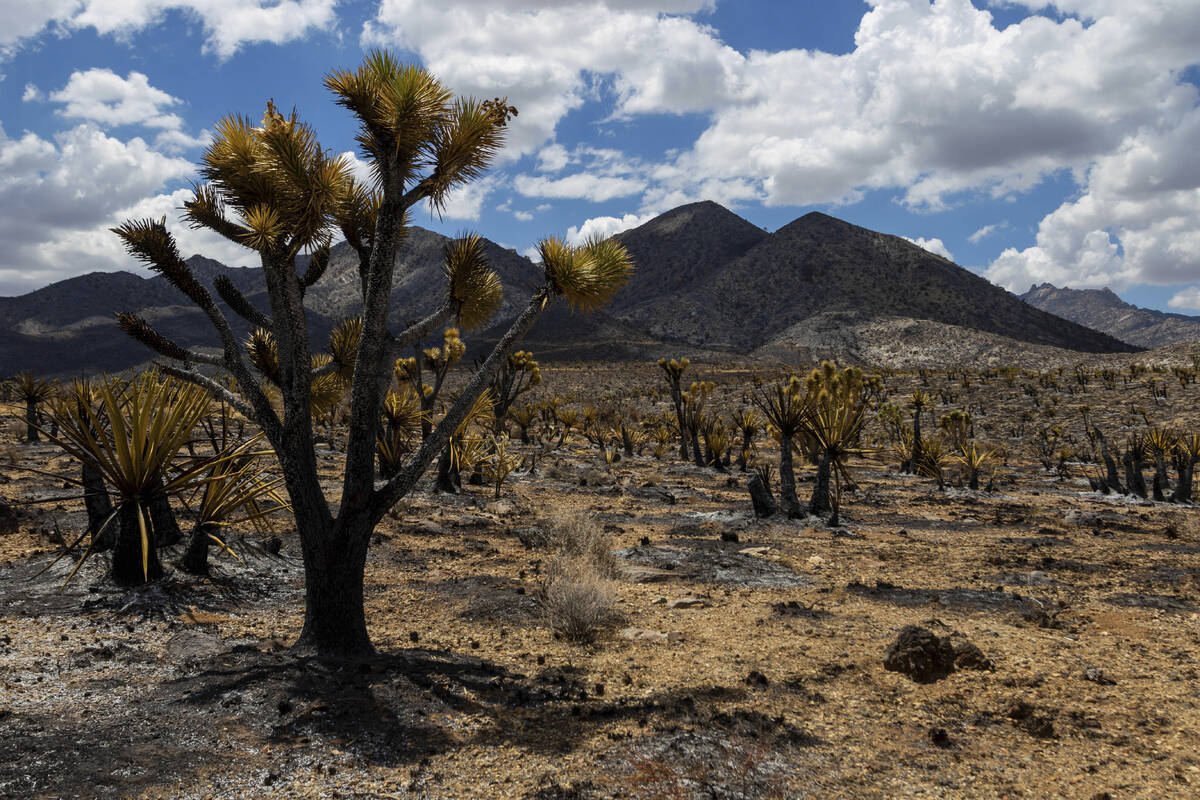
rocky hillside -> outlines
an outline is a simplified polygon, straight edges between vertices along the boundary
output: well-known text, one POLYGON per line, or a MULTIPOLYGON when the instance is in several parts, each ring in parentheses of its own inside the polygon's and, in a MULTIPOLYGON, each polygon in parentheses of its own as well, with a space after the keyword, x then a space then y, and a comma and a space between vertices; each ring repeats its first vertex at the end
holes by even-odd
MULTIPOLYGON (((713 202, 700 202, 677 208, 618 236, 635 260, 636 274, 605 311, 581 316, 556 303, 529 333, 523 345, 547 359, 654 359, 664 352, 712 350, 802 363, 820 357, 881 364, 968 363, 1014 357, 1031 345, 1095 353, 1126 352, 1137 348, 1036 308, 971 273, 900 238, 871 231, 816 212, 807 215, 770 234, 713 202)), ((127 273, 95 273, 61 282, 17 298, 0 298, 0 376, 28 368, 55 375, 122 369, 145 362, 150 353, 118 332, 111 314, 120 310, 137 311, 187 347, 218 344, 208 322, 162 278, 143 278, 127 273)), ((437 307, 443 297, 442 254, 447 238, 414 226, 399 252, 390 323, 397 329, 437 307)), ((345 244, 335 247, 327 273, 306 295, 312 337, 320 343, 337 320, 358 313, 357 257, 345 244)), ((541 280, 541 269, 522 256, 485 240, 488 258, 505 285, 505 301, 491 328, 465 336, 473 357, 499 338, 541 280)), ((268 306, 258 269, 233 269, 196 255, 188 261, 205 285, 225 274, 262 310, 268 306)), ((247 326, 230 313, 237 335, 245 335, 247 326)))
POLYGON ((691 343, 747 351, 767 345, 802 321, 819 314, 845 311, 863 318, 886 317, 909 318, 963 327, 1024 342, 1088 352, 1126 351, 1134 348, 1108 336, 1034 308, 984 279, 901 238, 868 230, 814 211, 766 237, 748 251, 675 297, 661 298, 650 311, 661 319, 670 319, 677 334, 691 343))
POLYGON ((1143 347, 1154 348, 1176 343, 1200 341, 1200 317, 1159 311, 1139 307, 1125 302, 1108 288, 1096 290, 1079 290, 1056 287, 1048 282, 1033 287, 1020 298, 1037 308, 1108 334, 1123 341, 1143 347))

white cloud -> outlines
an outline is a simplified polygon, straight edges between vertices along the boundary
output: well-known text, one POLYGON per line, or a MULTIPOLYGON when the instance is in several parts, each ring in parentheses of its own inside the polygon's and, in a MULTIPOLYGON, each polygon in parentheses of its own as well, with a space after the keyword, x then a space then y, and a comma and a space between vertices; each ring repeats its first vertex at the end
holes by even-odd
POLYGON ((123 140, 109 136, 92 123, 85 123, 47 140, 29 132, 11 139, 0 129, 0 239, 6 243, 5 256, 0 263, 0 295, 17 294, 60 279, 100 269, 128 269, 136 267, 108 228, 129 217, 165 215, 186 256, 197 250, 234 264, 245 260, 236 246, 178 223, 178 210, 188 190, 163 192, 164 186, 193 176, 193 165, 189 161, 159 153, 139 137, 123 140))
POLYGON ((1005 222, 991 224, 985 225, 978 229, 967 237, 970 244, 977 244, 1008 226, 1005 222))
POLYGON ((988 278, 1011 289, 1045 281, 1082 288, 1112 287, 1118 289, 1137 283, 1175 284, 1193 281, 1200 268, 1200 165, 1193 156, 1200 141, 1200 108, 1193 109, 1176 120, 1164 121, 1157 130, 1145 129, 1131 135, 1112 153, 1099 158, 1085 174, 1082 196, 1064 203, 1040 222, 1035 245, 1024 250, 1008 249, 986 270, 988 278))
POLYGON ((43 99, 43 95, 40 89, 33 83, 27 83, 24 88, 22 96, 22 102, 28 102, 39 101, 43 99))
POLYGON ((569 162, 569 155, 565 147, 560 144, 555 143, 543 148, 538 154, 538 163, 536 168, 538 171, 551 172, 556 172, 561 170, 566 167, 569 162))
MULTIPOLYGON (((940 210, 974 193, 1002 199, 1028 192, 1051 174, 1086 175, 1093 164, 1117 151, 1127 138, 1148 130, 1165 130, 1196 104, 1196 90, 1179 79, 1183 69, 1200 61, 1200 6, 1193 0, 1159 0, 1144 5, 1105 0, 1064 0, 1053 5, 1090 20, 1033 16, 1000 31, 989 12, 966 0, 872 0, 855 36, 855 50, 841 55, 804 50, 736 52, 699 19, 675 15, 701 10, 701 2, 564 2, 460 0, 436 5, 409 0, 384 0, 363 41, 408 47, 456 90, 482 96, 507 95, 520 109, 506 157, 537 153, 537 170, 556 173, 582 155, 552 141, 563 118, 591 98, 612 102, 614 118, 695 111, 708 116, 708 126, 692 145, 652 166, 634 164, 629 180, 642 180, 641 213, 707 197, 731 206, 754 200, 777 206, 856 202, 871 190, 901 191, 904 204, 917 209, 940 210)), ((560 182, 522 176, 517 189, 552 197, 614 197, 635 187, 570 176, 560 182)), ((580 171, 614 179, 591 165, 580 171)), ((1031 1, 1023 4, 1039 10, 1050 4, 1031 1)), ((1104 261, 1102 247, 1091 258, 1104 261)))
POLYGON ((567 233, 566 240, 569 244, 578 245, 592 237, 606 238, 638 226, 650 220, 655 215, 651 214, 642 215, 626 214, 620 218, 609 216, 605 216, 588 219, 581 226, 571 226, 567 233))
POLYGON ((641 179, 606 177, 585 173, 578 173, 558 179, 520 175, 515 178, 514 185, 518 192, 526 196, 539 197, 587 199, 593 202, 602 202, 639 193, 647 187, 641 179))
POLYGON ((901 237, 929 252, 940 256, 950 261, 954 261, 954 256, 940 238, 933 238, 927 239, 923 237, 914 238, 906 237, 901 237))
POLYGON ((56 112, 63 117, 96 122, 104 126, 138 125, 169 130, 177 130, 182 127, 182 120, 177 114, 165 112, 166 108, 182 104, 180 100, 150 85, 148 77, 140 72, 130 72, 127 78, 122 78, 110 69, 94 68, 84 71, 73 72, 64 88, 50 94, 50 100, 65 105, 56 112))
POLYGON ((512 215, 519 221, 526 222, 530 221, 534 218, 534 214, 530 212, 526 211, 517 211, 512 215))
POLYGON ((1200 287, 1193 286, 1178 292, 1167 301, 1169 307, 1186 311, 1200 311, 1200 287))
POLYGON ((8 0, 5 5, 5 24, 0 35, 0 57, 8 57, 19 48, 23 41, 54 27, 67 30, 91 28, 101 35, 125 35, 158 24, 169 11, 179 11, 200 22, 206 36, 205 49, 222 59, 229 58, 246 44, 263 42, 279 44, 304 37, 313 30, 330 29, 336 21, 335 8, 337 0, 8 0))
MULTIPOLYGON (((502 176, 490 175, 458 187, 451 191, 441 212, 443 218, 478 221, 487 198, 503 181, 502 176)), ((437 216, 427 201, 424 205, 431 215, 437 216)))

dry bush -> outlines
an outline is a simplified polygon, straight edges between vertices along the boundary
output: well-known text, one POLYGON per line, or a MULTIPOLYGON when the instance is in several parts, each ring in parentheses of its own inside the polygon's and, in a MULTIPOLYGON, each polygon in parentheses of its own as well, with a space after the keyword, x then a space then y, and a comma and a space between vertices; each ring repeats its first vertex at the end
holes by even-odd
POLYGON ((591 641, 597 631, 615 621, 617 617, 615 606, 617 597, 614 581, 601 575, 594 564, 585 558, 560 555, 552 559, 547 566, 539 597, 553 630, 568 641, 591 641))
POLYGON ((539 598, 554 632, 571 641, 590 641, 598 630, 614 622, 618 616, 615 608, 617 597, 615 579, 621 570, 612 548, 612 538, 594 517, 558 512, 544 524, 546 545, 554 551, 546 563, 539 598))
POLYGON ((602 524, 594 516, 556 511, 541 525, 545 533, 545 544, 554 551, 554 560, 583 560, 592 564, 597 574, 606 579, 616 579, 620 573, 619 563, 613 551, 613 540, 611 534, 605 531, 602 524))

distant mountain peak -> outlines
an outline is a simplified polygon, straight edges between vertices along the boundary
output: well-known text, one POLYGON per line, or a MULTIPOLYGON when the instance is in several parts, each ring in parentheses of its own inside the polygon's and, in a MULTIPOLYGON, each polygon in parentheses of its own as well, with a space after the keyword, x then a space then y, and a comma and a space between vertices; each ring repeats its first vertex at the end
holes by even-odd
POLYGON ((1109 334, 1124 341, 1143 347, 1158 347, 1179 342, 1200 341, 1200 317, 1158 311, 1138 307, 1123 300, 1107 286, 1101 289, 1081 289, 1059 288, 1048 282, 1033 286, 1020 298, 1032 306, 1109 334))

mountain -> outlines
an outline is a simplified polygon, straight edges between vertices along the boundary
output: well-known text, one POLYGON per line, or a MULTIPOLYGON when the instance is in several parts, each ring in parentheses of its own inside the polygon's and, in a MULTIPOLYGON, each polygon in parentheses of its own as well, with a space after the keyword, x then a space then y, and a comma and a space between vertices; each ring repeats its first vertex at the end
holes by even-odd
POLYGON ((986 280, 901 238, 872 231, 814 211, 761 239, 753 247, 674 297, 659 297, 644 312, 670 322, 677 335, 691 343, 746 352, 774 344, 804 347, 801 322, 820 314, 841 313, 850 326, 880 318, 925 320, 1003 336, 1022 342, 1088 352, 1125 352, 1137 349, 1108 336, 1034 308, 986 280))
MULTIPOLYGON (((976 275, 901 238, 871 231, 823 214, 811 213, 770 234, 715 203, 702 201, 674 209, 618 236, 635 261, 635 275, 602 313, 576 314, 559 301, 544 313, 521 345, 547 360, 652 360, 666 352, 716 351, 800 363, 831 356, 848 361, 899 365, 1011 361, 1040 347, 1099 353, 1136 351, 1135 347, 1033 307, 976 275)), ((116 330, 113 311, 136 311, 186 347, 218 346, 209 322, 161 277, 144 278, 128 273, 94 273, 60 282, 20 297, 0 298, 0 376, 29 368, 48 375, 119 370, 149 361, 151 353, 116 330)), ((398 253, 389 319, 394 331, 437 308, 443 298, 442 253, 448 238, 413 226, 398 253)), ((358 313, 359 283, 356 254, 344 243, 334 248, 326 274, 306 293, 310 333, 318 348, 336 321, 358 313)), ((471 358, 479 356, 501 336, 543 278, 540 268, 514 251, 484 240, 486 255, 505 286, 505 300, 490 328, 464 334, 471 358)), ((199 255, 187 260, 204 285, 224 274, 260 309, 269 307, 259 268, 231 268, 199 255)), ((246 336, 249 326, 230 312, 226 314, 239 337, 246 336)))
POLYGON ((730 263, 770 236, 767 232, 714 202, 704 201, 678 207, 615 237, 628 251, 636 266, 633 278, 614 298, 606 310, 615 316, 661 337, 671 338, 677 335, 671 315, 663 317, 660 310, 682 292, 709 279, 730 263))
POLYGON ((1020 299, 1037 308, 1111 335, 1124 341, 1143 347, 1154 348, 1176 343, 1200 341, 1200 316, 1191 316, 1142 308, 1125 302, 1109 289, 1078 290, 1067 288, 1058 288, 1048 282, 1030 288, 1020 299))

